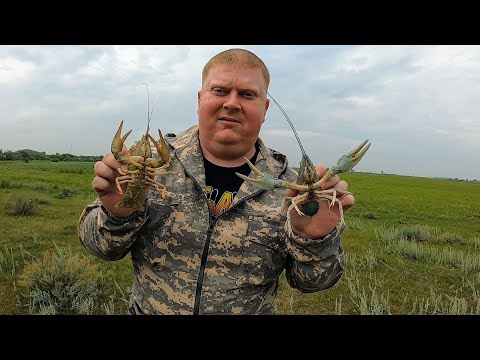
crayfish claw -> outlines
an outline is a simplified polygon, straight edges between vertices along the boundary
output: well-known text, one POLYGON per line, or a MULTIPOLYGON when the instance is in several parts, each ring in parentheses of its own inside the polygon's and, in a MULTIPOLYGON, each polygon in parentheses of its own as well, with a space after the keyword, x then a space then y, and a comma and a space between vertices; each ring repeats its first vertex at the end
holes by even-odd
POLYGON ((263 172, 262 172, 253 164, 252 164, 248 158, 244 157, 248 165, 255 174, 260 177, 264 177, 265 176, 263 172))
POLYGON ((280 179, 276 179, 266 175, 261 171, 246 158, 244 157, 248 165, 251 169, 254 174, 257 175, 257 178, 251 178, 237 172, 236 171, 236 175, 248 182, 262 189, 271 190, 277 188, 290 189, 301 190, 305 191, 309 187, 304 185, 294 184, 280 179))
POLYGON ((258 187, 266 190, 270 190, 275 188, 275 179, 271 178, 272 177, 267 176, 256 167, 245 157, 245 159, 248 165, 251 169, 253 173, 257 175, 257 178, 251 178, 237 172, 235 174, 244 180, 258 187))
POLYGON ((356 148, 348 153, 349 154, 344 155, 337 161, 337 165, 332 168, 336 174, 341 173, 347 172, 354 168, 362 158, 370 147, 372 143, 370 143, 365 147, 363 147, 367 144, 368 140, 366 140, 356 148))
POLYGON ((358 147, 349 152, 347 155, 350 157, 361 156, 359 157, 363 156, 363 155, 371 144, 370 144, 359 154, 358 154, 362 148, 368 141, 369 140, 365 140, 365 141, 361 143, 358 147))
POLYGON ((162 134, 160 129, 158 129, 159 135, 159 142, 157 142, 149 133, 148 136, 149 138, 153 143, 157 151, 158 155, 163 162, 163 163, 167 163, 169 159, 170 155, 170 150, 169 152, 168 146, 162 134))
POLYGON ((123 120, 122 120, 114 138, 111 145, 111 151, 114 155, 117 160, 119 160, 120 154, 120 153, 123 149, 124 144, 126 139, 132 131, 132 130, 128 131, 122 138, 121 133, 123 126, 123 120))

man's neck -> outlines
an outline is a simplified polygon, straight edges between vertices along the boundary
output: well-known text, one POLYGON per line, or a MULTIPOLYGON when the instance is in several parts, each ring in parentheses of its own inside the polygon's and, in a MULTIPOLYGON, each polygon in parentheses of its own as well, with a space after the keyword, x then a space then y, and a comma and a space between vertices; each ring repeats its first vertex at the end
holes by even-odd
POLYGON ((215 155, 208 151, 205 147, 200 144, 202 149, 203 155, 207 160, 214 164, 218 166, 225 167, 237 167, 246 163, 245 158, 250 159, 254 155, 256 150, 255 145, 245 154, 239 157, 233 158, 225 158, 224 156, 220 157, 215 155))

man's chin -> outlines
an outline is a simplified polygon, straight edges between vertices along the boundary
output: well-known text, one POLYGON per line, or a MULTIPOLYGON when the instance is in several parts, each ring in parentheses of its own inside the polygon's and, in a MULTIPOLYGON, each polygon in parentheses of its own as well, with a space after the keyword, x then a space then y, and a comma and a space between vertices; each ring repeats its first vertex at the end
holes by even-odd
POLYGON ((215 134, 214 138, 218 143, 228 145, 233 145, 238 143, 242 140, 240 135, 236 132, 230 129, 227 129, 220 131, 215 134))

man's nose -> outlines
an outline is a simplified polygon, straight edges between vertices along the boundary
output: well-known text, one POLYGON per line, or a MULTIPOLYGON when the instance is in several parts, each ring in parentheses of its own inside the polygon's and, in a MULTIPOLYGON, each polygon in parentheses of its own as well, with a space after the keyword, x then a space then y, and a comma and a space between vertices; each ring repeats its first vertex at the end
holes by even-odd
POLYGON ((232 91, 225 97, 225 101, 223 105, 224 109, 229 110, 240 110, 241 106, 240 104, 239 97, 238 93, 232 91))

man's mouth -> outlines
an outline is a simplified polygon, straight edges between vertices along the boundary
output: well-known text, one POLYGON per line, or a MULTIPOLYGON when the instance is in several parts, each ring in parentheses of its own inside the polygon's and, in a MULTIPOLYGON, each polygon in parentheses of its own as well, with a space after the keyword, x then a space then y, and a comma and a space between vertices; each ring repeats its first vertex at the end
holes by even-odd
POLYGON ((239 123, 241 122, 233 118, 225 117, 220 117, 218 120, 229 122, 235 123, 239 123))

